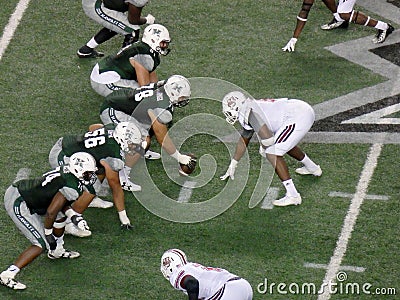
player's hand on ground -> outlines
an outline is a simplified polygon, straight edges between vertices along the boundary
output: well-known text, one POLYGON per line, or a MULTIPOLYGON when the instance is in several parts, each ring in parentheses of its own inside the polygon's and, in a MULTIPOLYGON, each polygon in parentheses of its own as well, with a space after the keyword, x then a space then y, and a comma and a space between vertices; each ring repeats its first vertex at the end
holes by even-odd
POLYGON ((146 24, 150 24, 148 25, 154 24, 155 20, 155 17, 153 15, 149 14, 146 16, 146 24))
POLYGON ((233 180, 234 180, 234 176, 236 168, 238 162, 236 160, 232 159, 227 171, 226 172, 223 176, 220 177, 221 180, 225 180, 229 177, 233 180))
POLYGON ((295 45, 297 41, 297 38, 291 38, 287 44, 282 49, 283 51, 292 52, 295 50, 295 45))

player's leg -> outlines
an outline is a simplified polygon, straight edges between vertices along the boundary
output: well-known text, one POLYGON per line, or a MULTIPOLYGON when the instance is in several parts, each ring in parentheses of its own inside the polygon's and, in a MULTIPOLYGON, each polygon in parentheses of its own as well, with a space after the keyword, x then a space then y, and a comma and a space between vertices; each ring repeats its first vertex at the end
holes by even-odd
POLYGON ((104 56, 104 53, 97 51, 96 48, 100 45, 109 40, 116 35, 117 35, 117 33, 109 29, 104 27, 95 35, 84 45, 80 48, 78 49, 77 53, 78 57, 83 58, 95 58, 104 56))
POLYGON ((322 175, 322 171, 319 165, 318 165, 308 157, 306 153, 304 153, 298 146, 294 146, 291 150, 287 152, 288 155, 294 158, 303 164, 303 167, 299 168, 296 169, 296 173, 303 175, 308 175, 310 174, 316 176, 320 176, 322 175))
POLYGON ((41 254, 46 245, 43 227, 40 217, 36 214, 32 214, 23 200, 16 187, 10 186, 5 193, 4 200, 5 209, 17 227, 31 243, 31 245, 19 255, 15 262, 2 272, 0 274, 0 284, 4 285, 12 289, 20 290, 25 288, 27 286, 15 280, 16 275, 20 272, 20 270, 28 265, 37 257, 41 254))
POLYGON ((291 177, 286 163, 282 155, 276 155, 269 153, 267 148, 267 158, 270 163, 274 166, 276 173, 280 179, 286 191, 285 196, 278 200, 273 201, 274 206, 281 206, 296 205, 301 204, 301 197, 297 190, 291 177))
POLYGON ((353 9, 355 4, 356 0, 349 0, 344 2, 341 0, 337 9, 337 12, 341 18, 350 22, 360 25, 371 27, 377 29, 377 33, 373 40, 374 43, 383 43, 387 37, 387 36, 391 34, 394 30, 393 26, 389 24, 372 18, 359 11, 353 9))
POLYGON ((323 25, 321 25, 321 29, 325 30, 329 30, 337 28, 348 28, 349 22, 340 18, 337 12, 337 8, 336 1, 334 0, 322 0, 326 7, 331 11, 333 15, 333 19, 328 23, 323 25))
POLYGON ((53 233, 56 239, 56 249, 54 250, 49 250, 47 254, 48 258, 52 259, 65 258, 72 259, 76 258, 80 256, 80 253, 79 253, 75 251, 71 251, 64 248, 64 235, 67 217, 61 212, 59 212, 57 216, 56 220, 53 225, 53 233))

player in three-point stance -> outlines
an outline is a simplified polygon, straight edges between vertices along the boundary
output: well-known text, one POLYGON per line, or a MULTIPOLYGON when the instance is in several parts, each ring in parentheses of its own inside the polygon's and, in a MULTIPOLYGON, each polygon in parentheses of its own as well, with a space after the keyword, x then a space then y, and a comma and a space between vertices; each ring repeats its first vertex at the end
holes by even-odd
POLYGON ((0 284, 12 289, 19 290, 25 289, 26 285, 15 280, 15 276, 35 259, 47 248, 47 255, 51 260, 60 258, 73 259, 80 256, 79 252, 66 250, 64 246, 64 231, 66 215, 70 218, 75 225, 83 229, 88 229, 87 223, 82 216, 71 208, 71 203, 82 197, 85 190, 92 189, 92 185, 96 179, 95 173, 97 169, 95 160, 90 154, 83 152, 78 152, 72 155, 68 164, 56 168, 35 179, 19 178, 7 189, 4 198, 5 209, 22 234, 30 241, 31 245, 21 253, 12 265, 0 273, 0 284))
POLYGON ((256 100, 246 97, 242 92, 234 91, 225 95, 222 102, 223 110, 227 122, 233 125, 238 120, 243 129, 234 154, 228 169, 221 179, 224 180, 228 178, 234 179, 234 175, 238 162, 244 154, 249 143, 254 133, 256 133, 260 143, 260 154, 267 159, 274 167, 277 174, 286 190, 286 195, 282 198, 272 202, 276 206, 299 205, 303 201, 295 186, 289 173, 287 165, 283 157, 286 153, 297 160, 303 163, 303 167, 296 169, 296 172, 303 175, 310 174, 317 176, 321 176, 322 172, 320 166, 315 164, 297 145, 309 130, 313 124, 315 117, 314 112, 311 106, 302 100, 284 98, 276 99, 262 99, 256 100))
POLYGON ((252 288, 248 281, 221 268, 207 267, 197 263, 188 262, 185 254, 182 250, 176 249, 169 249, 161 256, 161 271, 164 276, 171 284, 176 289, 182 291, 187 294, 189 300, 207 299, 230 300, 251 300, 253 295, 252 288))

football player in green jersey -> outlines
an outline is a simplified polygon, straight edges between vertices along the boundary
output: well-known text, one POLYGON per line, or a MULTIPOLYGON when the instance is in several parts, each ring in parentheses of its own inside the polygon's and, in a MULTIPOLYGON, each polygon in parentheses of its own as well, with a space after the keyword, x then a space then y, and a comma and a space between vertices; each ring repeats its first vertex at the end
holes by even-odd
POLYGON ((0 283, 12 289, 18 290, 25 289, 26 285, 14 280, 20 270, 28 265, 46 249, 48 250, 47 256, 51 259, 65 258, 72 259, 81 256, 78 252, 65 250, 63 238, 66 215, 80 228, 88 228, 86 222, 81 215, 70 207, 70 203, 82 196, 84 192, 96 179, 95 173, 97 169, 95 160, 89 153, 78 152, 72 155, 68 164, 56 168, 35 179, 17 179, 7 190, 4 197, 5 209, 17 227, 32 244, 20 254, 16 261, 0 274, 0 283))
MULTIPOLYGON (((180 154, 168 134, 167 124, 172 121, 172 115, 174 107, 181 107, 187 105, 191 94, 190 83, 184 76, 178 75, 174 75, 165 80, 135 89, 123 89, 115 91, 107 96, 100 109, 100 118, 104 124, 117 124, 121 122, 132 121, 137 122, 144 131, 147 136, 147 145, 150 146, 150 131, 152 131, 160 145, 166 150, 168 154, 175 158, 179 163, 186 164, 191 160, 190 156, 180 154)), ((126 181, 130 182, 130 171, 135 161, 127 162, 124 168, 126 181)))
POLYGON ((147 0, 83 0, 82 3, 83 9, 87 16, 103 26, 104 26, 97 34, 92 37, 88 43, 80 48, 77 52, 78 57, 83 58, 93 58, 105 56, 104 54, 95 50, 95 48, 118 34, 124 35, 125 37, 122 47, 124 47, 138 41, 140 30, 140 25, 149 24, 154 24, 155 19, 150 13, 145 17, 141 17, 142 9, 149 1, 147 0))
MULTIPOLYGON (((84 151, 89 153, 95 158, 98 170, 97 172, 98 178, 101 182, 106 178, 111 189, 114 203, 120 219, 122 228, 130 229, 132 226, 125 210, 125 202, 124 193, 119 178, 119 172, 123 169, 124 163, 124 156, 136 153, 143 154, 146 143, 138 127, 131 123, 123 122, 117 125, 105 126, 101 124, 94 124, 89 127, 89 131, 83 134, 73 135, 67 135, 59 139, 50 151, 49 160, 51 166, 67 164, 70 156, 77 152, 84 151)), ((93 199, 94 195, 90 197, 81 198, 73 204, 73 208, 80 213, 83 213, 93 199)), ((88 233, 80 235, 76 232, 82 233, 82 230, 75 230, 71 231, 70 225, 67 225, 66 232, 83 237, 91 234, 88 233)))
POLYGON ((117 54, 108 56, 99 61, 94 67, 91 73, 90 78, 92 88, 99 94, 105 97, 115 90, 123 88, 135 88, 146 85, 150 83, 158 81, 156 70, 160 63, 160 55, 166 55, 170 52, 168 48, 171 40, 168 30, 163 26, 159 24, 155 24, 145 27, 142 40, 135 43, 120 50, 117 54))

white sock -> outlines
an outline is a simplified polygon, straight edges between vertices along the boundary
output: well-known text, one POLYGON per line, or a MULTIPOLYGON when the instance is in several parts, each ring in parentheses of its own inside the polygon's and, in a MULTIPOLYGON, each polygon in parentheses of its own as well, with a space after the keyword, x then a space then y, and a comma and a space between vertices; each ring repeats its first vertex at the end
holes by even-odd
POLYGON ((57 249, 62 248, 63 248, 64 243, 63 236, 64 238, 64 234, 61 236, 56 238, 57 248, 57 249))
POLYGON ((94 36, 86 45, 91 48, 93 49, 97 47, 99 44, 95 41, 94 36))
POLYGON ((317 169, 318 167, 305 153, 305 156, 301 162, 308 170, 312 171, 317 169))
POLYGON ((387 30, 389 26, 388 25, 387 23, 380 21, 378 21, 376 26, 375 27, 376 29, 381 30, 387 30))
POLYGON ((18 274, 20 270, 20 268, 19 268, 13 264, 14 265, 10 265, 6 271, 12 273, 14 276, 18 274))
POLYGON ((338 21, 346 21, 340 17, 339 13, 335 12, 337 13, 333 13, 333 15, 337 22, 338 21))
POLYGON ((294 184, 292 180, 293 179, 289 179, 285 181, 282 181, 282 183, 284 186, 286 190, 286 194, 291 197, 295 197, 299 196, 299 193, 298 193, 294 184))

